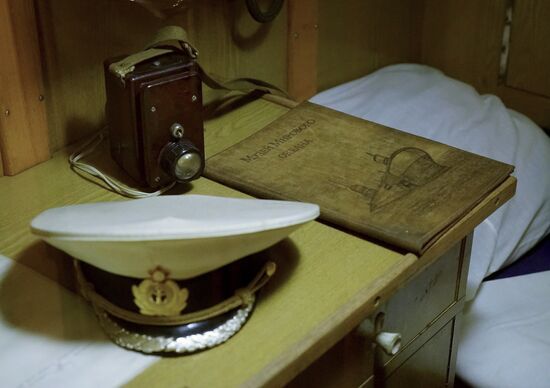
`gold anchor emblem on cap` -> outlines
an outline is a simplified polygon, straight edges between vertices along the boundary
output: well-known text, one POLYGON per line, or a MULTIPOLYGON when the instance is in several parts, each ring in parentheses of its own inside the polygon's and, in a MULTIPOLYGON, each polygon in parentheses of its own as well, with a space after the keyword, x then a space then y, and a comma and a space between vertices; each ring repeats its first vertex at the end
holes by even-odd
POLYGON ((150 277, 142 281, 138 286, 132 285, 132 291, 134 298, 134 303, 140 308, 140 314, 154 316, 177 316, 186 306, 189 293, 186 288, 180 289, 177 283, 169 279, 169 272, 159 266, 150 271, 150 277))

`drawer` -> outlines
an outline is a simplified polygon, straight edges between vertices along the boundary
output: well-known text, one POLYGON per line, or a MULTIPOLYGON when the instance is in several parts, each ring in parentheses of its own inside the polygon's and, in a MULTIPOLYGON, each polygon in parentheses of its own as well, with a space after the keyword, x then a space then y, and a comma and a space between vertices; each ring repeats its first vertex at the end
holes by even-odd
POLYGON ((374 359, 375 355, 374 344, 369 338, 359 334, 357 331, 352 331, 306 369, 287 385, 287 387, 303 388, 306 387, 340 388, 345 387, 357 387, 373 375, 374 367, 374 359))
MULTIPOLYGON (((449 250, 438 260, 422 272, 416 275, 407 285, 396 292, 381 309, 384 314, 384 319, 382 330, 388 332, 396 332, 401 334, 402 350, 406 347, 432 323, 461 297, 459 290, 464 260, 463 242, 459 242, 449 250)), ((383 353, 381 361, 385 364, 390 361, 392 357, 383 353)))
POLYGON ((449 381, 449 364, 451 361, 451 352, 448 350, 452 347, 454 320, 447 324, 410 357, 399 366, 395 371, 385 378, 383 386, 387 388, 395 388, 406 387, 410 388, 439 387, 445 387, 449 381))
POLYGON ((469 255, 469 243, 471 237, 460 242, 447 251, 443 256, 414 277, 378 309, 378 313, 363 322, 360 327, 347 335, 288 384, 289 387, 344 387, 373 386, 375 381, 384 381, 395 374, 394 382, 402 382, 401 376, 409 376, 412 370, 424 369, 424 361, 434 351, 434 359, 427 363, 428 368, 432 363, 439 382, 443 370, 447 371, 452 354, 452 339, 454 316, 460 311, 465 284, 465 277, 469 255), (384 313, 383 331, 400 333, 402 337, 402 348, 395 356, 388 356, 376 347, 374 342, 376 327, 380 328, 376 318, 380 313, 384 313))

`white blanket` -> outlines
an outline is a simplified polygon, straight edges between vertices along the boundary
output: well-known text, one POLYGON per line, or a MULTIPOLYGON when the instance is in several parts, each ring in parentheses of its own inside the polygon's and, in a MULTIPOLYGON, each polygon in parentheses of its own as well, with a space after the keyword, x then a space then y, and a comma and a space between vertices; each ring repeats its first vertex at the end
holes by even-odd
POLYGON ((521 387, 538 388, 550 388, 550 271, 484 282, 474 300, 466 307, 458 351, 457 374, 468 383, 476 387, 513 388, 521 387))
POLYGON ((0 387, 68 387, 91 388, 120 386, 145 369, 159 358, 121 349, 110 342, 102 332, 91 309, 81 298, 49 279, 28 268, 0 255, 0 387))

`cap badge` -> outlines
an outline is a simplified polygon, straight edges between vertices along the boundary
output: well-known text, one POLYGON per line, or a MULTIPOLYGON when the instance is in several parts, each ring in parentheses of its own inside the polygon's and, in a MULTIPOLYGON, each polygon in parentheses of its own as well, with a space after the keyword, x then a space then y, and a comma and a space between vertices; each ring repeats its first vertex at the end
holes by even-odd
POLYGON ((134 298, 134 303, 140 308, 140 314, 154 316, 177 316, 186 306, 189 293, 186 288, 180 289, 177 283, 168 278, 170 272, 159 266, 149 272, 151 277, 145 279, 137 286, 132 286, 132 291, 134 298))

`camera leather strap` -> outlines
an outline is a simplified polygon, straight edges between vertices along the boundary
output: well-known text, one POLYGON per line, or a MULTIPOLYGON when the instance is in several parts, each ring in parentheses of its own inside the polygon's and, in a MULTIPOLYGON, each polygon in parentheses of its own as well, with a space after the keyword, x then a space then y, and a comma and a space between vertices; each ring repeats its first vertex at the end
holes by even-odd
MULTIPOLYGON (((124 83, 127 75, 135 70, 137 64, 171 53, 184 54, 190 61, 194 61, 198 68, 200 80, 213 89, 220 89, 228 91, 238 91, 246 93, 256 90, 266 93, 281 95, 288 98, 287 94, 277 87, 261 80, 250 78, 240 78, 224 82, 220 82, 205 71, 197 61, 198 52, 188 41, 187 34, 185 30, 177 26, 168 26, 159 30, 154 41, 144 50, 128 56, 121 60, 110 65, 108 70, 113 73, 124 83)), ((153 192, 145 192, 129 187, 104 173, 95 167, 81 160, 92 152, 103 139, 105 135, 105 129, 90 139, 69 157, 69 161, 72 168, 79 173, 85 173, 97 178, 105 183, 109 189, 121 195, 132 198, 144 198, 158 196, 175 186, 175 181, 153 192)))
POLYGON ((109 70, 115 74, 124 82, 126 75, 134 70, 136 65, 143 62, 166 54, 175 52, 182 53, 197 63, 202 81, 211 88, 232 91, 249 92, 253 90, 258 90, 266 93, 277 94, 288 97, 287 93, 275 86, 267 82, 258 79, 250 78, 239 78, 223 82, 219 81, 214 77, 207 73, 204 69, 198 62, 198 51, 189 43, 186 30, 178 26, 168 26, 159 30, 156 35, 155 40, 145 50, 131 55, 121 60, 110 65, 109 70))

